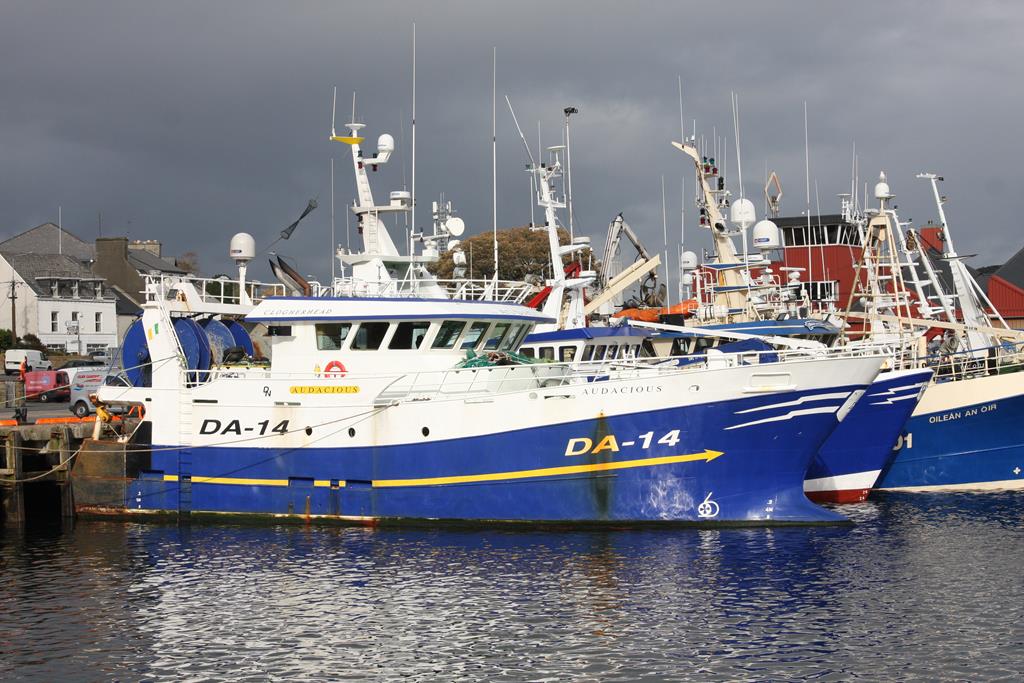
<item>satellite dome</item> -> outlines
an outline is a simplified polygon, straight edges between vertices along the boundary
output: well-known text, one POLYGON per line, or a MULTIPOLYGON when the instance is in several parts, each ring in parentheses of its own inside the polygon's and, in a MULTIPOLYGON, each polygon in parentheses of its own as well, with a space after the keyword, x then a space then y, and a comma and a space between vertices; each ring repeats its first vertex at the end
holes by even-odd
POLYGON ((236 234, 231 238, 229 246, 229 257, 238 262, 250 261, 255 258, 255 242, 253 237, 247 233, 242 232, 236 234))
POLYGON ((876 199, 888 199, 893 196, 890 191, 890 188, 886 181, 886 177, 884 172, 880 172, 879 180, 874 189, 874 194, 876 199))
POLYGON ((752 238, 753 245, 757 248, 764 251, 773 250, 782 248, 781 232, 775 223, 768 219, 764 219, 757 222, 753 229, 752 238))
POLYGON ((745 198, 739 198, 730 206, 730 221, 737 225, 744 230, 753 225, 756 219, 756 210, 752 201, 745 198))

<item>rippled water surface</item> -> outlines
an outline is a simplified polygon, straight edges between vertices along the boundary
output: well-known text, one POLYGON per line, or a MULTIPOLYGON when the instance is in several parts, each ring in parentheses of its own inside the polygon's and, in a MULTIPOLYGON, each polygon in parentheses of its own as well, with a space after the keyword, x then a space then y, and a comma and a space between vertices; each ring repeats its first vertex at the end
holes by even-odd
POLYGON ((88 522, 67 528, 0 531, 0 680, 82 681, 193 680, 747 680, 782 679, 1021 680, 1024 671, 1024 499, 1014 494, 966 495, 880 495, 874 502, 842 508, 857 521, 853 527, 708 530, 539 531, 198 526, 186 527, 88 522))

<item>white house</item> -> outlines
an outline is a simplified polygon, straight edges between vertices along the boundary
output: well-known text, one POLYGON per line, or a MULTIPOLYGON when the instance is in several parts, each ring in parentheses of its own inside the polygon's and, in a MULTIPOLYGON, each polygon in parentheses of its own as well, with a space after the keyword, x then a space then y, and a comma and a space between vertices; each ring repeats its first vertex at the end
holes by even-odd
POLYGON ((94 274, 78 260, 65 254, 16 253, 0 252, 0 286, 4 291, 6 301, 0 305, 0 328, 13 329, 18 337, 31 333, 36 335, 45 346, 53 351, 83 354, 118 346, 116 298, 104 280, 94 274))

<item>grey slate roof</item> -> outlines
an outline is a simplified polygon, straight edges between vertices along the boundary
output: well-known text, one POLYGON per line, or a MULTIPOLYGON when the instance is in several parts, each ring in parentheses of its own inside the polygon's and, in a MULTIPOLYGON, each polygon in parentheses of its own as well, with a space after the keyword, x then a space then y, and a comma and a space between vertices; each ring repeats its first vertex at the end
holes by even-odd
POLYGON ((163 273, 178 274, 186 274, 186 271, 176 266, 172 263, 147 251, 139 249, 128 249, 128 262, 137 270, 144 274, 155 270, 163 273))
POLYGON ((107 283, 107 289, 113 292, 115 297, 115 307, 116 315, 121 316, 136 316, 141 314, 141 308, 119 287, 113 284, 107 283))
POLYGON ((91 261, 95 259, 95 250, 93 244, 82 240, 76 236, 52 223, 45 223, 14 236, 0 243, 0 252, 7 253, 15 253, 58 254, 58 249, 65 254, 81 261, 91 261))
POLYGON ((51 295, 50 289, 41 285, 36 278, 55 277, 60 277, 82 279, 101 280, 79 261, 65 254, 12 253, 0 250, 1 255, 38 295, 46 297, 51 295))

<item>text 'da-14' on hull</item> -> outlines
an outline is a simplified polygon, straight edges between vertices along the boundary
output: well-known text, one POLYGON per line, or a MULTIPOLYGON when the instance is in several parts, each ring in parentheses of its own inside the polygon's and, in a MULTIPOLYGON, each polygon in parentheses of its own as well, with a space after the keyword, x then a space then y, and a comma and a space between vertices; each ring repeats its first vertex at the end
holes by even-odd
MULTIPOLYGON (((430 400, 380 400, 389 382, 346 378, 269 379, 216 378, 181 395, 191 412, 188 444, 159 444, 137 454, 137 477, 124 490, 128 510, 290 515, 369 521, 423 519, 528 522, 830 523, 844 518, 806 500, 802 483, 812 456, 876 375, 879 359, 846 358, 774 364, 767 374, 774 383, 784 374, 785 385, 764 384, 765 368, 743 366, 694 372, 637 372, 637 376, 495 393, 446 397, 442 386, 430 400)), ((523 378, 539 366, 492 369, 523 378)))
POLYGON ((865 500, 878 479, 881 472, 895 457, 897 443, 904 428, 932 375, 931 369, 893 371, 880 374, 853 408, 827 439, 813 459, 804 484, 806 495, 815 502, 854 503, 865 500))
POLYGON ((1024 384, 1024 372, 1011 372, 950 381, 941 381, 930 384, 906 426, 894 460, 883 472, 877 485, 879 489, 915 491, 1024 489, 1024 384))

